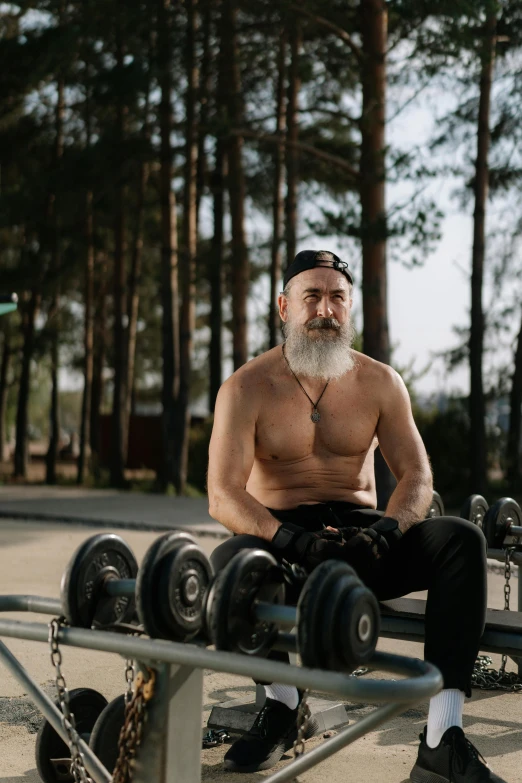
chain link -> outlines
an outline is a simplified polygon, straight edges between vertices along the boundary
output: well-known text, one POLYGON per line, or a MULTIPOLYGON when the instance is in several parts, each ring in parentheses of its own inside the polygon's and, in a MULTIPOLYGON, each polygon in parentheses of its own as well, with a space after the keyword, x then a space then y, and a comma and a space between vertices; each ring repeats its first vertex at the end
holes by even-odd
MULTIPOLYGON (((505 671, 508 658, 507 654, 502 654, 500 669, 496 670, 492 667, 492 657, 484 655, 477 657, 472 675, 472 685, 483 690, 501 690, 515 692, 522 692, 522 680, 517 673, 505 671)), ((510 611, 511 582, 511 557, 517 546, 506 547, 504 565, 504 611, 510 611)), ((519 579, 521 577, 519 569, 519 579)))
POLYGON ((134 668, 131 661, 127 661, 126 676, 128 686, 126 695, 125 714, 124 724, 120 733, 118 744, 119 754, 113 774, 113 783, 130 783, 134 772, 136 756, 142 740, 144 726, 146 718, 146 705, 154 695, 155 673, 153 669, 146 668, 146 677, 141 670, 135 678, 135 686, 134 693, 132 693, 132 683, 134 679, 134 668), (129 698, 129 686, 131 695, 129 698))
POLYGON ((69 747, 71 755, 71 771, 77 783, 95 783, 86 771, 84 757, 79 745, 80 738, 76 729, 74 714, 70 712, 69 694, 64 677, 61 670, 62 657, 59 645, 59 632, 65 618, 55 618, 49 624, 49 640, 51 661, 56 671, 55 683, 60 707, 62 714, 62 725, 67 734, 69 747))

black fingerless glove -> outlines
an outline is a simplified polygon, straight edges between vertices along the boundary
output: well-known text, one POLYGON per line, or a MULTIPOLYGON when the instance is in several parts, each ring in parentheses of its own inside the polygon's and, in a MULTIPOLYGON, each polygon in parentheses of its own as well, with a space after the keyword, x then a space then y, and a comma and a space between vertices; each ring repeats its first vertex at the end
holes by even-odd
POLYGON ((376 532, 380 538, 384 540, 389 550, 402 538, 402 533, 399 528, 399 524, 397 520, 391 517, 384 516, 372 525, 366 530, 371 530, 376 532))
POLYGON ((330 531, 308 532, 293 524, 284 522, 276 532, 271 542, 277 553, 290 563, 297 563, 310 571, 320 563, 329 559, 345 559, 342 537, 340 533, 330 531))
POLYGON ((349 527, 340 529, 344 543, 345 561, 352 565, 366 584, 372 581, 379 569, 380 561, 387 555, 394 544, 402 537, 397 520, 390 517, 384 517, 367 528, 349 527))

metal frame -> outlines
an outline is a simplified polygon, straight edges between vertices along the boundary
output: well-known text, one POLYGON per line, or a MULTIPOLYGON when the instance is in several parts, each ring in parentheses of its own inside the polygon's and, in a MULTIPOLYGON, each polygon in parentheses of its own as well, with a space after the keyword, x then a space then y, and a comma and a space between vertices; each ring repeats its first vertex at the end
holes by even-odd
MULTIPOLYGON (((442 689, 442 675, 428 662, 382 652, 375 652, 370 668, 407 677, 401 680, 364 680, 347 674, 299 667, 285 663, 207 649, 196 642, 186 644, 124 636, 111 632, 64 627, 60 630, 59 641, 61 645, 115 653, 153 667, 158 671, 154 697, 150 703, 145 735, 136 764, 134 783, 198 783, 201 779, 201 721, 204 668, 267 681, 275 681, 343 697, 347 700, 381 705, 371 713, 267 778, 270 783, 282 783, 309 769, 404 710, 405 706, 427 699, 442 689)), ((61 737, 67 740, 60 712, 6 646, 0 641, 0 659, 24 688, 61 737)), ((13 611, 61 615, 61 602, 56 599, 25 595, 0 596, 0 612, 13 611)), ((49 629, 46 624, 0 619, 0 636, 43 642, 48 642, 49 629)), ((83 741, 81 747, 87 770, 96 783, 110 783, 111 776, 83 741)))

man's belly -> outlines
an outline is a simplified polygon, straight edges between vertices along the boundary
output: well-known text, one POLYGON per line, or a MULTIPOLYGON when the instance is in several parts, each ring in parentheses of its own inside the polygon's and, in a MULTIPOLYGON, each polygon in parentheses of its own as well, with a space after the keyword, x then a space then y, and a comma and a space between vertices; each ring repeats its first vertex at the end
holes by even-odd
POLYGON ((291 463, 273 462, 256 459, 245 489, 265 507, 276 509, 289 509, 299 505, 339 500, 356 503, 368 507, 376 508, 376 495, 373 456, 373 452, 363 457, 336 457, 317 459, 314 455, 291 463))

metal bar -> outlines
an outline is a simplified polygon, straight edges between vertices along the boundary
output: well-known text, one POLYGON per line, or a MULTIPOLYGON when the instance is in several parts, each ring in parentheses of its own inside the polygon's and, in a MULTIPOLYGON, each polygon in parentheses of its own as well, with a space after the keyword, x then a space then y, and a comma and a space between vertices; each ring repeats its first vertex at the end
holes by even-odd
POLYGON ((363 717, 353 725, 349 726, 330 739, 315 748, 309 752, 302 755, 279 771, 265 778, 266 783, 283 783, 296 777, 329 757, 383 723, 404 711, 403 705, 389 704, 378 708, 369 715, 363 717))
POLYGON ((296 654, 298 651, 297 638, 295 634, 291 633, 279 632, 275 643, 273 649, 280 651, 296 654))
MULTIPOLYGON (((60 643, 72 646, 117 653, 125 657, 148 661, 159 661, 236 674, 255 679, 292 685, 305 689, 312 689, 345 697, 349 700, 373 703, 386 703, 392 701, 407 703, 420 701, 437 693, 442 688, 442 677, 438 669, 428 662, 377 651, 370 663, 371 668, 407 676, 406 680, 364 680, 341 673, 297 667, 284 663, 227 652, 207 650, 194 644, 142 639, 127 637, 111 632, 62 627, 59 634, 60 643)), ((42 624, 0 619, 0 636, 5 636, 44 642, 48 641, 48 627, 42 624)))
POLYGON ((103 589, 108 595, 113 597, 122 596, 134 596, 136 589, 136 579, 109 579, 103 584, 103 589))
POLYGON ((0 595, 0 612, 30 612, 60 616, 63 614, 62 606, 60 600, 56 599, 30 595, 0 595))
POLYGON ((297 613, 296 607, 284 605, 273 604, 266 602, 256 601, 254 604, 254 610, 256 617, 260 620, 291 628, 295 626, 297 613))
POLYGON ((522 536, 522 526, 512 525, 511 525, 508 531, 508 535, 518 536, 522 536))
MULTIPOLYGON (((2 641, 0 641, 0 658, 6 667, 23 687, 27 693, 57 733, 67 745, 70 743, 62 722, 62 713, 41 689, 2 641)), ((96 783, 111 783, 112 777, 85 742, 80 739, 79 744, 87 770, 96 783)))
MULTIPOLYGON (((501 549, 488 549, 487 554, 488 559, 493 559, 497 560, 501 562, 505 562, 505 550, 501 549)), ((516 565, 522 565, 522 551, 516 551, 512 553, 510 560, 516 565)))

